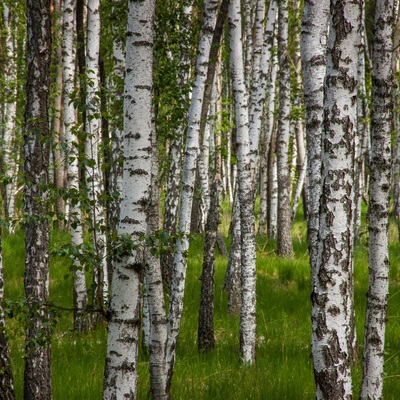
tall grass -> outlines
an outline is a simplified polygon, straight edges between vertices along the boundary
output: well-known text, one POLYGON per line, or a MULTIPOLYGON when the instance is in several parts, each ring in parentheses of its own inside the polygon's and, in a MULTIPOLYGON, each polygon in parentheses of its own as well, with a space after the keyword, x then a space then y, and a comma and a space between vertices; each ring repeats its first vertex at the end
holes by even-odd
MULTIPOLYGON (((255 366, 243 367, 238 360, 238 344, 239 318, 227 316, 227 296, 222 289, 227 259, 218 255, 216 262, 215 319, 216 349, 208 353, 198 353, 197 348, 197 323, 201 281, 197 278, 201 275, 203 241, 201 236, 196 236, 191 244, 188 267, 184 311, 171 396, 173 400, 206 399, 314 399, 314 387, 310 343, 311 324, 310 281, 305 224, 301 216, 295 219, 293 230, 295 256, 291 259, 283 259, 275 256, 275 242, 257 237, 257 360, 255 366)), ((92 331, 84 336, 72 332, 72 315, 64 312, 52 340, 54 400, 88 400, 101 398, 103 373, 106 345, 106 323, 101 323, 92 331)), ((395 230, 392 226, 390 289, 386 343, 386 372, 384 384, 385 399, 398 399, 400 391, 400 271, 400 248, 395 230)), ((24 243, 23 233, 5 236, 3 241, 6 287, 6 298, 16 299, 23 297, 24 243)), ((357 332, 360 357, 362 351, 368 272, 367 243, 364 235, 355 249, 355 297, 357 332)), ((18 400, 23 398, 23 364, 24 328, 17 319, 8 319, 7 325, 18 400)), ((72 287, 70 279, 63 279, 68 272, 68 265, 64 259, 51 258, 51 299, 64 307, 72 306, 72 287)), ((139 357, 139 399, 149 399, 148 355, 143 350, 139 357)), ((359 392, 362 369, 360 360, 353 368, 354 399, 359 392)), ((55 233, 52 240, 60 243, 68 239, 62 233, 55 233)), ((228 222, 224 218, 220 229, 226 237, 228 222)))

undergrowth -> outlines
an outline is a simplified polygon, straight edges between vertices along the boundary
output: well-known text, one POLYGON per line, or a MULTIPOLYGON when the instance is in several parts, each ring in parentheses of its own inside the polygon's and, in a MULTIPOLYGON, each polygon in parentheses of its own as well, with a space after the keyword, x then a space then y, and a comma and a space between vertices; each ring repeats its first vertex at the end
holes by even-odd
MULTIPOLYGON (((215 305, 215 327, 216 349, 208 353, 197 353, 197 327, 200 287, 203 241, 200 235, 194 237, 190 248, 184 309, 171 394, 173 400, 220 399, 297 399, 311 399, 315 397, 310 343, 311 327, 310 315, 311 309, 310 295, 311 289, 305 224, 301 215, 295 219, 293 230, 295 256, 291 259, 283 259, 276 256, 275 251, 276 243, 263 237, 257 237, 257 358, 255 366, 245 367, 240 364, 238 357, 239 318, 227 316, 227 296, 222 288, 227 262, 227 258, 217 255, 216 266, 215 305)), ((72 331, 73 322, 71 313, 63 312, 52 340, 52 364, 54 400, 95 400, 101 399, 104 363, 106 351, 106 323, 101 321, 91 332, 80 336, 72 331)), ((390 250, 391 257, 390 288, 386 342, 386 360, 384 390, 385 400, 397 399, 400 391, 400 347, 398 339, 400 335, 400 247, 393 223, 390 250)), ((362 235, 355 249, 355 298, 357 333, 360 359, 353 367, 354 398, 358 397, 362 370, 361 365, 368 271, 367 242, 366 235, 362 235)), ((16 301, 23 297, 24 237, 22 232, 3 237, 3 246, 5 273, 5 297, 16 301)), ((24 328, 17 319, 7 319, 7 331, 11 348, 12 364, 18 400, 23 398, 24 328)), ((65 259, 52 257, 50 290, 51 300, 64 307, 72 307, 72 284, 70 279, 65 279, 69 269, 65 259)), ((138 399, 149 399, 148 354, 141 350, 139 358, 139 378, 138 399)), ((60 232, 53 232, 52 243, 66 241, 68 236, 60 232)), ((227 218, 222 218, 221 231, 227 239, 228 222, 227 218)))

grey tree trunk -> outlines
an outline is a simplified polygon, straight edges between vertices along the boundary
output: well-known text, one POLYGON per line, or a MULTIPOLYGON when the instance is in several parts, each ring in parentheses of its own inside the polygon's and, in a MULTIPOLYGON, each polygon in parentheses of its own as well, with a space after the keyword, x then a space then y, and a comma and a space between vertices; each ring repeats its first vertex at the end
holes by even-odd
POLYGON ((210 193, 211 193, 210 204, 205 228, 204 249, 204 254, 201 279, 201 293, 198 323, 198 349, 207 351, 213 348, 215 344, 214 331, 214 287, 215 265, 215 253, 218 231, 218 227, 220 220, 220 199, 222 188, 221 174, 220 174, 222 162, 221 157, 221 140, 218 132, 216 135, 216 143, 214 155, 214 164, 211 169, 213 176, 210 193))
POLYGON ((124 163, 120 218, 118 229, 118 234, 138 247, 126 245, 114 260, 111 288, 110 313, 103 394, 103 399, 136 399, 138 374, 137 369, 137 360, 139 341, 140 315, 140 293, 141 279, 145 269, 145 262, 139 241, 140 235, 148 233, 147 220, 147 210, 151 195, 151 178, 152 166, 151 147, 152 128, 153 48, 153 25, 155 5, 155 0, 129 1, 126 52, 126 63, 124 113, 124 163))
POLYGON ((289 169, 289 141, 290 135, 289 128, 290 106, 290 61, 288 51, 288 0, 280 0, 278 3, 278 39, 279 75, 280 90, 279 93, 279 114, 277 140, 277 159, 278 181, 278 232, 277 253, 282 256, 290 257, 293 253, 291 226, 291 216, 290 201, 291 185, 289 169))
MULTIPOLYGON (((66 160, 67 158, 67 188, 72 196, 69 202, 68 222, 71 238, 71 242, 73 246, 80 246, 83 242, 82 218, 81 205, 79 197, 80 188, 79 179, 79 156, 78 141, 77 137, 74 133, 74 129, 76 125, 76 113, 72 101, 75 85, 75 58, 76 52, 75 43, 76 37, 75 24, 76 0, 64 0, 63 5, 63 37, 62 41, 63 59, 63 78, 64 82, 63 101, 64 110, 63 121, 64 134, 67 147, 66 160)), ((75 311, 74 318, 74 328, 78 331, 85 331, 89 326, 88 316, 83 311, 88 303, 86 280, 84 268, 77 258, 73 262, 74 269, 73 276, 73 298, 75 311)))
POLYGON ((329 22, 329 10, 330 4, 328 0, 323 0, 316 2, 309 0, 305 0, 303 15, 301 37, 301 53, 303 77, 304 98, 306 113, 306 130, 307 164, 306 188, 307 220, 311 275, 312 283, 314 279, 317 259, 318 245, 319 215, 319 210, 321 191, 321 158, 323 122, 324 81, 326 72, 326 53, 329 22))
POLYGON ((242 38, 242 25, 240 5, 240 0, 231 0, 229 6, 230 61, 234 98, 236 120, 235 121, 237 135, 236 139, 238 167, 238 194, 240 209, 241 255, 241 300, 240 325, 240 341, 239 352, 241 360, 247 364, 255 363, 256 343, 256 267, 254 205, 250 151, 248 97, 244 72, 242 38))
POLYGON ((26 248, 24 285, 26 298, 32 313, 26 333, 26 351, 24 378, 24 399, 48 400, 52 398, 51 372, 51 356, 50 333, 49 327, 45 325, 45 319, 49 317, 42 305, 47 302, 49 292, 49 234, 48 211, 49 193, 44 188, 48 182, 49 138, 50 140, 48 107, 50 84, 51 42, 51 25, 50 0, 27 0, 28 60, 26 96, 24 150, 25 160, 24 170, 26 181, 24 204, 24 211, 26 215, 26 233, 25 244, 26 248), (36 341, 45 338, 42 346, 38 346, 36 341))
POLYGON ((271 138, 274 125, 275 96, 276 68, 276 63, 274 63, 274 57, 272 53, 276 28, 277 12, 277 1, 271 1, 269 5, 267 20, 264 36, 264 40, 262 52, 261 65, 261 84, 260 90, 264 85, 264 89, 268 94, 265 108, 267 111, 267 115, 265 118, 264 128, 262 130, 260 140, 260 202, 259 221, 258 234, 267 234, 267 218, 268 198, 267 194, 268 180, 268 158, 271 138))
POLYGON ((87 37, 86 60, 86 117, 85 130, 86 136, 85 149, 86 157, 93 163, 86 170, 86 182, 89 196, 91 203, 91 227, 97 260, 94 273, 94 282, 96 285, 95 295, 92 301, 100 307, 107 303, 108 299, 108 268, 106 260, 106 223, 105 206, 101 196, 104 194, 104 181, 102 171, 103 160, 101 144, 102 140, 101 129, 100 90, 100 69, 99 65, 100 55, 100 0, 88 0, 87 5, 87 37))
MULTIPOLYGON (((53 105, 54 109, 54 114, 52 118, 53 144, 52 149, 52 153, 54 161, 54 174, 53 178, 55 189, 60 192, 65 186, 66 179, 65 172, 65 164, 61 144, 63 140, 62 117, 63 83, 62 54, 62 47, 57 42, 53 49, 53 66, 56 70, 56 75, 55 88, 56 94, 53 105)), ((61 41, 63 20, 62 11, 62 0, 56 0, 54 3, 54 8, 55 20, 53 30, 58 33, 57 41, 61 41)), ((65 226, 65 203, 62 196, 58 194, 56 199, 55 208, 57 219, 58 227, 63 230, 65 226)))
MULTIPOLYGON (((149 343, 150 355, 149 365, 150 373, 150 389, 153 400, 167 400, 170 398, 167 372, 166 355, 167 332, 166 315, 161 267, 159 257, 153 254, 151 248, 147 247, 145 256, 146 258, 146 291, 145 295, 148 307, 150 327, 149 343)), ((151 194, 148 211, 148 233, 152 238, 159 229, 159 203, 160 199, 158 186, 159 172, 157 142, 154 128, 152 140, 152 175, 151 194)))
POLYGON ((314 374, 317 388, 316 399, 352 399, 351 361, 352 355, 352 318, 353 266, 354 184, 355 142, 356 128, 357 70, 358 48, 361 34, 360 30, 361 2, 341 0, 331 2, 330 15, 330 28, 328 45, 324 103, 324 129, 322 155, 322 186, 318 254, 312 298, 312 350, 314 365, 314 374))
POLYGON ((391 163, 391 138, 393 115, 392 91, 394 86, 393 82, 392 67, 394 15, 394 1, 386 1, 378 0, 375 6, 375 18, 372 63, 372 125, 369 202, 369 287, 367 295, 367 304, 363 360, 363 378, 360 399, 383 399, 384 363, 384 350, 387 304, 388 300, 389 262, 388 239, 390 183, 391 163))

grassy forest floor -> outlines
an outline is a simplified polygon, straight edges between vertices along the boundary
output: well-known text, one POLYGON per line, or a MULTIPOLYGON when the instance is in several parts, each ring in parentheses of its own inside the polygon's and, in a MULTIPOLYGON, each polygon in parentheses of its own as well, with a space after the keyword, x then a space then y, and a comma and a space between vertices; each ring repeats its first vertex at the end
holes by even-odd
MULTIPOLYGON (((199 303, 203 242, 201 236, 195 236, 190 249, 184 312, 171 395, 173 400, 220 399, 278 399, 314 399, 314 385, 310 345, 311 325, 310 280, 305 222, 300 214, 294 223, 293 234, 295 256, 290 260, 278 258, 274 253, 275 243, 258 236, 257 273, 257 331, 258 341, 256 366, 242 367, 238 359, 238 341, 239 319, 227 317, 227 296, 222 287, 227 261, 226 257, 218 256, 216 263, 215 318, 216 349, 208 354, 199 354, 197 350, 197 323, 199 303)), ((64 313, 55 330, 52 342, 52 359, 54 400, 97 400, 101 398, 103 372, 106 348, 106 324, 102 322, 92 331, 84 335, 73 333, 72 313, 64 313)), ((384 389, 384 398, 388 400, 400 398, 400 247, 396 226, 393 222, 390 228, 390 291, 386 340, 386 361, 384 389)), ((23 297, 24 240, 22 231, 3 238, 3 247, 5 274, 5 299, 17 300, 23 297)), ((366 230, 363 226, 355 252, 355 301, 358 345, 361 359, 362 353, 368 270, 366 230)), ((23 399, 23 370, 24 330, 23 325, 17 318, 7 320, 17 399, 23 399)), ((50 290, 51 300, 64 307, 72 307, 72 281, 64 278, 69 271, 69 266, 65 258, 52 257, 50 290)), ((143 350, 139 358, 139 399, 149 399, 148 357, 143 350)), ((360 359, 353 369, 354 398, 358 398, 362 372, 360 359)), ((68 240, 67 234, 53 232, 52 243, 60 244, 68 240)), ((226 236, 228 222, 227 216, 221 226, 221 230, 226 236)))

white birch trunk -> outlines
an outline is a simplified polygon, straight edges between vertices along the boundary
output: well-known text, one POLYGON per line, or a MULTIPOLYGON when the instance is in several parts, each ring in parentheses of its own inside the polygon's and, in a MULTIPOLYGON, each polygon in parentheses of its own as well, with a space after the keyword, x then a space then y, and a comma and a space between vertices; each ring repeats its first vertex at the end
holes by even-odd
MULTIPOLYGON (((167 332, 166 315, 161 267, 159 258, 151 253, 151 249, 147 248, 145 256, 146 258, 146 276, 145 274, 146 287, 145 294, 147 298, 147 306, 149 315, 150 329, 149 341, 150 357, 149 363, 150 375, 150 389, 153 400, 169 400, 169 389, 167 372, 166 355, 167 332)), ((160 199, 158 186, 159 172, 157 142, 154 128, 152 140, 152 159, 151 194, 148 212, 148 234, 153 237, 159 228, 159 205, 160 199)))
POLYGON ((100 0, 88 0, 87 7, 87 39, 86 62, 86 79, 88 84, 86 86, 86 134, 85 151, 87 159, 92 160, 93 166, 86 171, 87 175, 86 181, 88 186, 89 194, 92 204, 91 216, 93 227, 93 238, 96 254, 98 258, 98 264, 95 271, 95 282, 97 285, 96 293, 99 298, 94 301, 100 305, 105 304, 108 299, 108 269, 105 254, 106 250, 105 219, 104 205, 101 197, 104 193, 104 184, 102 174, 102 158, 100 149, 100 145, 102 140, 101 135, 100 86, 99 57, 100 53, 100 0))
POLYGON ((369 195, 369 287, 367 297, 366 326, 365 332, 363 362, 363 378, 360 399, 383 399, 384 363, 384 353, 386 314, 388 298, 389 264, 388 237, 391 158, 391 139, 393 112, 392 93, 393 84, 392 65, 394 14, 394 0, 387 1, 377 0, 375 7, 375 19, 372 64, 372 103, 371 170, 369 195))
POLYGON ((273 125, 275 105, 275 93, 276 65, 273 61, 274 58, 272 52, 274 41, 277 12, 277 2, 274 0, 269 3, 267 22, 265 29, 261 61, 261 71, 260 87, 265 86, 264 90, 268 93, 265 106, 267 113, 265 120, 265 125, 261 132, 260 145, 260 209, 258 231, 259 234, 267 234, 267 215, 268 201, 267 197, 268 177, 268 156, 273 125))
MULTIPOLYGON (((75 47, 76 35, 75 20, 76 0, 64 0, 63 5, 63 38, 62 42, 63 58, 63 76, 64 86, 63 99, 64 115, 63 122, 64 134, 68 152, 66 155, 67 165, 67 188, 71 196, 69 203, 69 227, 71 238, 71 244, 74 246, 79 246, 83 244, 82 217, 79 196, 80 191, 79 180, 79 172, 78 159, 79 155, 78 144, 78 139, 74 133, 74 129, 76 124, 76 113, 72 102, 72 98, 75 88, 75 72, 76 66, 75 61, 76 51, 75 47)), ((87 291, 84 267, 77 259, 74 262, 73 282, 74 306, 77 310, 74 317, 74 327, 79 331, 87 329, 87 322, 82 312, 85 308, 87 304, 87 291)))
POLYGON ((3 7, 4 28, 6 32, 5 41, 6 62, 5 87, 4 134, 3 135, 3 159, 4 171, 7 182, 4 187, 5 193, 5 204, 6 218, 10 221, 9 230, 12 232, 15 228, 15 201, 17 189, 17 179, 19 155, 20 153, 16 146, 16 129, 17 107, 17 71, 16 56, 17 58, 16 40, 14 36, 13 27, 17 22, 17 18, 5 3, 3 7))
MULTIPOLYGON (((110 192, 113 198, 110 204, 108 221, 112 231, 116 231, 119 219, 122 185, 123 151, 123 115, 116 113, 110 126, 111 134, 111 145, 112 155, 111 153, 112 164, 110 172, 110 192)), ((111 81, 112 102, 111 106, 113 110, 120 110, 123 103, 123 88, 125 64, 125 38, 119 32, 118 26, 113 26, 113 59, 114 63, 113 70, 113 75, 111 81)), ((120 12, 119 10, 125 7, 125 1, 121 0, 115 0, 113 8, 113 12, 120 12)))
POLYGON ((240 5, 240 0, 231 0, 229 7, 230 59, 236 118, 235 122, 237 133, 238 186, 238 194, 240 207, 241 241, 241 291, 242 301, 240 317, 240 357, 244 363, 251 364, 255 362, 256 326, 256 266, 254 212, 254 199, 252 187, 252 172, 250 154, 248 99, 248 93, 246 87, 243 62, 242 29, 240 5))
MULTIPOLYGON (((124 113, 124 163, 120 218, 117 234, 125 235, 138 244, 139 236, 148 232, 146 213, 151 194, 151 173, 152 169, 151 150, 152 111, 153 27, 155 0, 148 0, 143 2, 129 1, 126 52, 126 63, 124 113)), ((112 293, 110 301, 110 318, 109 322, 103 399, 137 399, 137 360, 139 341, 140 315, 140 285, 141 275, 144 271, 143 251, 140 246, 135 249, 126 249, 120 253, 119 258, 115 260, 112 277, 112 293)))
POLYGON ((288 0, 280 0, 278 3, 278 53, 280 70, 279 81, 280 85, 279 98, 279 112, 277 142, 277 159, 278 181, 278 236, 277 251, 279 255, 291 257, 293 252, 291 229, 291 218, 290 201, 291 185, 289 167, 289 140, 290 134, 289 130, 290 122, 290 63, 288 51, 288 0))
MULTIPOLYGON (((254 29, 255 35, 253 49, 252 77, 250 91, 249 122, 250 157, 251 161, 253 180, 253 190, 255 190, 256 184, 256 178, 258 171, 259 146, 265 99, 266 95, 266 75, 262 74, 261 66, 263 47, 263 36, 265 12, 265 0, 258 0, 256 5, 254 29)), ((266 62, 265 69, 269 70, 269 65, 270 57, 266 57, 262 60, 266 62)))
POLYGON ((330 28, 328 45, 324 103, 324 129, 322 155, 322 186, 318 254, 312 299, 313 303, 312 312, 312 350, 314 365, 314 374, 317 388, 316 395, 317 399, 352 399, 351 361, 352 353, 352 308, 353 275, 354 175, 355 152, 354 143, 356 131, 357 68, 358 50, 360 43, 360 30, 361 2, 342 0, 331 1, 330 18, 330 28))
POLYGON ((326 72, 326 58, 327 38, 329 23, 329 8, 330 4, 328 0, 323 0, 316 2, 309 0, 305 0, 302 23, 301 40, 302 75, 303 79, 304 98, 306 113, 306 137, 307 157, 306 196, 309 249, 312 283, 315 276, 318 246, 319 210, 321 191, 321 154, 323 122, 324 81, 326 72))
POLYGON ((182 235, 177 241, 175 249, 173 278, 172 283, 168 316, 167 369, 168 367, 168 377, 171 381, 176 353, 176 345, 178 337, 183 307, 183 302, 187 262, 187 253, 189 245, 187 236, 190 232, 190 225, 196 170, 197 159, 199 151, 199 135, 202 104, 212 39, 215 26, 218 6, 218 0, 206 0, 202 33, 201 34, 196 65, 196 70, 189 113, 189 118, 183 169, 182 176, 182 185, 180 201, 178 228, 178 233, 182 235))

